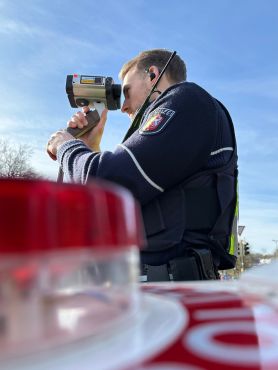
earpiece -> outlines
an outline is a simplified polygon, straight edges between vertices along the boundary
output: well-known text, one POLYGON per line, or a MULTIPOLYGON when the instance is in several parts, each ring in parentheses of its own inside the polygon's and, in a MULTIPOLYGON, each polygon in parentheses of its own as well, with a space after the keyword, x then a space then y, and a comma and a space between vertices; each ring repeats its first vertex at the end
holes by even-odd
POLYGON ((156 74, 153 72, 149 72, 149 76, 151 81, 156 77, 156 74))

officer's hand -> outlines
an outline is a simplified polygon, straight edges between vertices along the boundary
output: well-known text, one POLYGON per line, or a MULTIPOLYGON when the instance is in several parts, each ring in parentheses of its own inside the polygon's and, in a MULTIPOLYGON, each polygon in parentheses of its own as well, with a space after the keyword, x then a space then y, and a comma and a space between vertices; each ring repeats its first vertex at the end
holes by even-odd
POLYGON ((51 135, 51 136, 47 144, 47 153, 52 158, 50 159, 57 160, 57 149, 60 145, 69 140, 74 139, 74 137, 70 134, 64 130, 60 130, 51 135))
MULTIPOLYGON (((80 137, 79 139, 83 141, 88 147, 94 151, 100 151, 100 144, 102 137, 105 125, 107 118, 107 109, 105 109, 102 113, 100 119, 100 120, 96 127, 80 137)), ((81 113, 81 111, 76 113, 67 124, 69 126, 67 127, 75 128, 79 128, 81 129, 88 125, 88 123, 86 117, 86 113, 89 112, 90 108, 88 107, 83 107, 81 113)))

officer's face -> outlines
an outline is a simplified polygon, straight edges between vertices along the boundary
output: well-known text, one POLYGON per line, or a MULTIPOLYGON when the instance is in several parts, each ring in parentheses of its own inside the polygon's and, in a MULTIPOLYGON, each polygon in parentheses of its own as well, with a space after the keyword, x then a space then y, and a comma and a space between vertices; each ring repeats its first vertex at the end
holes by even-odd
POLYGON ((123 87, 124 101, 121 110, 129 115, 130 119, 132 120, 137 109, 142 105, 150 91, 152 86, 151 85, 150 79, 147 73, 139 72, 135 67, 128 71, 124 78, 122 86, 123 87))

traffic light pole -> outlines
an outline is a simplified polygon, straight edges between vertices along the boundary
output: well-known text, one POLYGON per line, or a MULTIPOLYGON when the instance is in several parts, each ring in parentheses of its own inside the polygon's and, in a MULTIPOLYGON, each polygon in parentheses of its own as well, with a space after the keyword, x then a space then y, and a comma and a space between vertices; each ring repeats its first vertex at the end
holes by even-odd
POLYGON ((240 268, 240 273, 244 272, 244 245, 242 240, 240 240, 239 243, 239 252, 240 268))

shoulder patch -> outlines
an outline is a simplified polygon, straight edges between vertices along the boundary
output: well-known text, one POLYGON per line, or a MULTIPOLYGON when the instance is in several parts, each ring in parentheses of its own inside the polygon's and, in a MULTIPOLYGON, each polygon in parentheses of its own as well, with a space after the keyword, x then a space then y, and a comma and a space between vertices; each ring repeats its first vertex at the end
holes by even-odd
POLYGON ((147 117, 147 118, 144 123, 139 129, 139 133, 143 135, 151 135, 156 134, 162 131, 173 116, 176 113, 173 110, 165 108, 157 108, 157 109, 151 112, 147 117))

